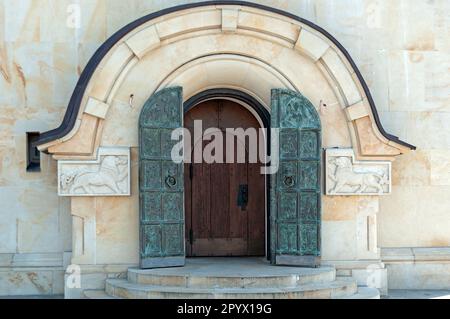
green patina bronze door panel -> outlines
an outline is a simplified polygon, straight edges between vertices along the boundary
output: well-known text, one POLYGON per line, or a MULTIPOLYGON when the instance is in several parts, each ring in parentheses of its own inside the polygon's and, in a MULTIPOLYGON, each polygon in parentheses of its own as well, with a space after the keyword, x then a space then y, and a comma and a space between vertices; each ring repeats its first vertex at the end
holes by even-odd
POLYGON ((279 171, 271 177, 271 258, 273 264, 307 266, 314 267, 320 264, 321 195, 321 128, 320 119, 313 105, 299 93, 283 89, 274 89, 272 93, 271 126, 279 129, 279 136, 277 144, 272 145, 272 149, 278 146, 279 154, 279 171))
POLYGON ((172 161, 171 154, 173 146, 179 142, 171 140, 172 130, 183 127, 182 88, 177 87, 162 90, 152 96, 145 104, 141 113, 139 123, 139 156, 140 218, 140 261, 141 268, 152 268, 182 266, 185 264, 184 232, 184 177, 183 164, 178 164, 172 161))

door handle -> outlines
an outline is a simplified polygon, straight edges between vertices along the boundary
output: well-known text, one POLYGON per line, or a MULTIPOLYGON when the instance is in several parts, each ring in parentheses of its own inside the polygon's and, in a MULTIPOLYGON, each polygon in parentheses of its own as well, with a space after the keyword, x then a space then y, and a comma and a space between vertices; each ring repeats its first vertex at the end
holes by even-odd
POLYGON ((239 188, 238 196, 237 200, 238 202, 238 206, 241 207, 241 210, 245 211, 248 203, 248 185, 240 185, 239 188))
POLYGON ((284 179, 284 185, 287 187, 291 187, 295 186, 295 180, 293 176, 285 176, 284 179))
POLYGON ((177 180, 175 176, 172 176, 170 175, 166 177, 165 182, 168 187, 171 188, 175 187, 177 184, 177 180))

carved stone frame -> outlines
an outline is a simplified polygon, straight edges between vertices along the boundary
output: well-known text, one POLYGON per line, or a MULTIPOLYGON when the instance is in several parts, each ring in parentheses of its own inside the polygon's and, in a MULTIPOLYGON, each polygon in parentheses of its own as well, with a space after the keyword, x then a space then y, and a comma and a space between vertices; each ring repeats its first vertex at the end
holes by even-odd
POLYGON ((62 160, 58 161, 58 195, 64 197, 93 197, 124 196, 131 196, 131 183, 130 148, 126 147, 102 147, 98 149, 97 159, 88 161, 75 160, 62 160), (94 168, 98 167, 100 169, 102 157, 106 157, 107 156, 111 156, 116 157, 118 156, 127 158, 127 176, 125 177, 126 187, 126 191, 121 193, 115 193, 111 190, 110 192, 96 193, 93 192, 77 193, 64 192, 62 189, 62 184, 63 172, 67 167, 81 168, 79 167, 85 168, 90 166, 94 168))

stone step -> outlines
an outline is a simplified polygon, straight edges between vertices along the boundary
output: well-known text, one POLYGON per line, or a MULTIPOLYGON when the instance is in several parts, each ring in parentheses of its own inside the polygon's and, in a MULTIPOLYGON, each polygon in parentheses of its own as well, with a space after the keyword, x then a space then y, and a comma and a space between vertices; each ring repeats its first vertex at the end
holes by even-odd
POLYGON ((358 289, 357 293, 351 296, 343 298, 346 299, 381 299, 379 290, 375 288, 365 287, 358 287, 358 289))
POLYGON ((108 294, 103 290, 84 290, 83 293, 86 299, 118 299, 108 294))
POLYGON ((357 285, 355 280, 341 280, 325 283, 319 283, 307 284, 296 287, 286 288, 194 288, 148 285, 132 283, 122 279, 108 279, 106 282, 106 290, 107 294, 118 298, 133 299, 333 299, 349 297, 357 293, 357 285))
MULTIPOLYGON (((357 293, 353 295, 349 296, 345 296, 341 298, 343 299, 380 299, 380 294, 379 290, 375 288, 363 287, 358 287, 357 293)), ((117 297, 113 297, 109 295, 103 290, 85 290, 84 294, 87 299, 120 299, 117 297)))
POLYGON ((128 272, 128 281, 131 283, 147 285, 171 287, 196 288, 264 288, 268 287, 275 288, 290 288, 308 284, 333 282, 336 278, 336 273, 335 269, 330 267, 313 269, 295 267, 265 266, 259 268, 252 264, 252 268, 225 266, 221 265, 221 268, 216 269, 210 265, 207 267, 202 267, 198 265, 192 266, 187 266, 182 268, 156 269, 149 270, 131 269, 128 272))

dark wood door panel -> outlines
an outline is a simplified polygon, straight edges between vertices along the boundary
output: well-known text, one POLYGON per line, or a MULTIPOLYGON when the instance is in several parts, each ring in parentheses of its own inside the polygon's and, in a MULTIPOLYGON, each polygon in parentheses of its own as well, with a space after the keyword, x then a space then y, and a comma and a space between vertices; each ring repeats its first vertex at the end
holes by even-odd
POLYGON ((193 254, 192 256, 202 257, 206 257, 208 256, 213 257, 236 256, 249 256, 248 249, 248 241, 241 238, 211 238, 209 239, 197 239, 195 240, 192 248, 193 254))
MULTIPOLYGON (((261 256, 265 254, 265 176, 260 174, 261 164, 237 163, 226 163, 226 148, 224 148, 224 163, 202 163, 186 164, 185 170, 186 216, 186 232, 187 252, 188 256, 261 256), (248 187, 248 204, 243 206, 238 205, 239 193, 242 187, 248 187)), ((203 130, 213 127, 224 131, 228 128, 240 128, 259 127, 257 120, 250 112, 238 104, 230 101, 222 100, 206 101, 195 107, 185 115, 185 127, 189 128, 193 139, 194 120, 203 120, 203 130)), ((235 155, 238 145, 243 142, 235 140, 235 155)), ((202 142, 203 149, 209 142, 202 142)), ((246 154, 247 161, 249 156, 246 154)))
POLYGON ((192 206, 192 229, 194 238, 209 238, 210 234, 211 217, 212 203, 210 193, 212 188, 211 181, 212 167, 208 165, 197 164, 193 164, 193 176, 196 178, 192 178, 192 192, 191 196, 192 206))
MULTIPOLYGON (((229 201, 230 178, 230 165, 226 164, 209 164, 211 169, 211 186, 209 192, 201 195, 211 197, 211 220, 208 238, 230 238, 230 211, 232 208, 229 201)), ((196 213, 200 214, 203 212, 198 212, 196 213)))
POLYGON ((249 195, 247 212, 248 210, 248 220, 249 256, 257 256, 264 255, 265 251, 265 240, 266 218, 261 218, 261 216, 266 216, 265 206, 266 200, 266 194, 265 175, 260 174, 262 165, 258 163, 248 165, 248 179, 249 195))
POLYGON ((229 238, 242 238, 247 240, 248 236, 248 219, 249 213, 248 206, 244 208, 238 206, 238 200, 240 188, 241 185, 248 185, 248 164, 226 164, 230 167, 229 184, 229 205, 230 209, 229 213, 230 217, 230 229, 229 238))

